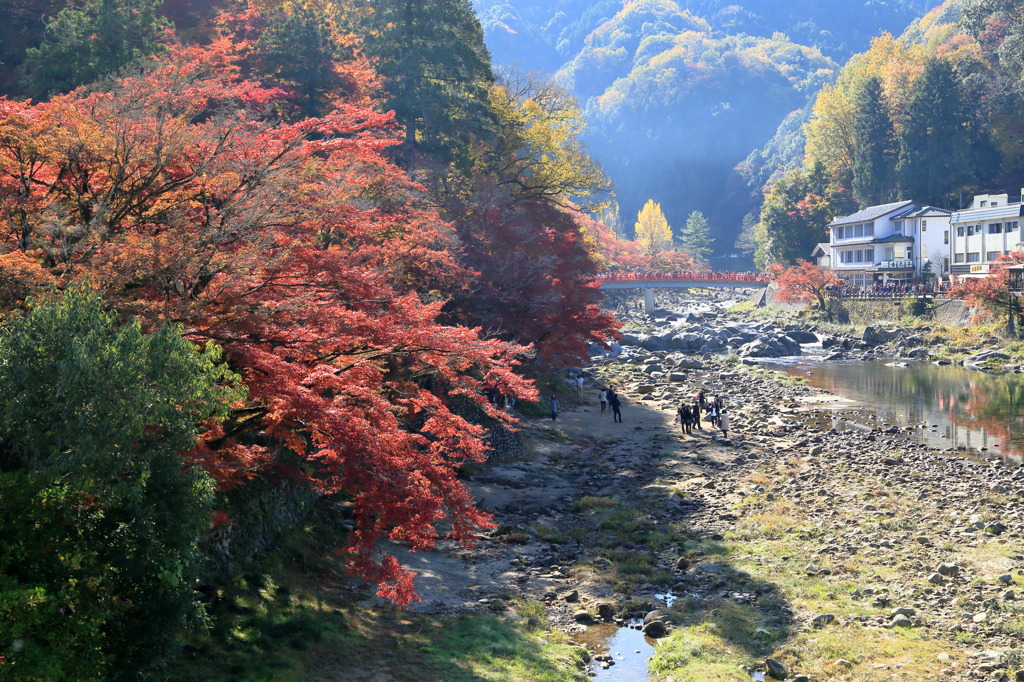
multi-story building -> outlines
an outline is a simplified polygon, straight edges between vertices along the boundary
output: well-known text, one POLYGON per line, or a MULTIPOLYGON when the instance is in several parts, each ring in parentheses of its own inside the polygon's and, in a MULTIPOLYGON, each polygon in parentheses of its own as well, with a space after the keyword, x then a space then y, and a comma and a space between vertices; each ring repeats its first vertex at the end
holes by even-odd
POLYGON ((1024 220, 1024 204, 1019 200, 1011 202, 1008 194, 984 194, 975 196, 970 207, 953 213, 950 219, 951 245, 951 274, 958 275, 973 273, 978 274, 987 272, 989 264, 1001 255, 1024 247, 1021 230, 1021 225, 1024 220))
POLYGON ((830 234, 828 262, 835 273, 855 285, 862 285, 909 282, 919 278, 927 266, 935 276, 944 276, 949 270, 949 227, 950 211, 920 204, 912 201, 902 201, 867 208, 848 216, 835 218, 828 226, 830 234))

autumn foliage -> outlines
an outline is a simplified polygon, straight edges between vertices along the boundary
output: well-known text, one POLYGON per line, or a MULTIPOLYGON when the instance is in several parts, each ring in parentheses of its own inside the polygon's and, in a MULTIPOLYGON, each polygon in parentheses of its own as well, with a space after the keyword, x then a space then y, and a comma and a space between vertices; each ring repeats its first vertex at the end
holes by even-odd
POLYGON ((992 263, 987 276, 978 278, 966 278, 950 291, 950 295, 965 298, 969 305, 986 311, 1005 326, 1007 333, 1014 336, 1021 336, 1024 331, 1024 302, 1019 291, 1012 290, 1010 284, 1010 271, 1008 267, 1024 263, 1024 251, 1018 250, 1001 256, 992 263))
POLYGON ((423 550, 439 538, 438 522, 450 520, 449 536, 470 544, 475 530, 488 524, 456 476, 458 465, 486 457, 481 429, 449 410, 449 398, 467 398, 493 419, 508 419, 482 398, 485 387, 526 398, 533 394, 528 383, 513 372, 525 348, 483 336, 477 329, 438 322, 444 294, 465 286, 472 273, 461 265, 454 232, 425 202, 418 187, 384 156, 398 138, 392 115, 343 102, 327 116, 277 124, 265 115, 277 92, 240 78, 224 41, 209 46, 176 48, 144 74, 122 78, 105 91, 78 92, 39 104, 0 100, 0 214, 4 237, 0 259, 0 294, 10 307, 41 286, 86 282, 123 314, 139 316, 150 329, 168 321, 182 325, 192 342, 220 344, 251 396, 222 428, 207 433, 194 459, 226 487, 256 475, 283 476, 305 481, 320 493, 350 502, 358 523, 344 550, 356 572, 380 583, 380 593, 404 604, 413 599, 412 578, 390 557, 376 558, 376 541, 385 536, 423 550))
POLYGON ((832 272, 807 261, 799 259, 796 265, 787 268, 777 265, 770 266, 769 271, 778 290, 775 295, 778 300, 785 302, 816 302, 820 311, 827 312, 827 301, 830 289, 843 285, 843 280, 832 272))

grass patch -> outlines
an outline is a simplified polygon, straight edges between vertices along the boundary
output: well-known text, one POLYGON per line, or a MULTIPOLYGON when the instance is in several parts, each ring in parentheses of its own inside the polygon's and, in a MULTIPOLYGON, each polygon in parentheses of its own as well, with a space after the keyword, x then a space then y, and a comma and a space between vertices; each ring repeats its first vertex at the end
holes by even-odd
POLYGON ((533 529, 538 539, 551 544, 561 544, 567 541, 566 537, 556 528, 548 524, 537 524, 533 529))
POLYGON ((616 498, 593 496, 585 496, 571 503, 573 511, 586 511, 598 509, 611 509, 619 506, 619 502, 616 498))

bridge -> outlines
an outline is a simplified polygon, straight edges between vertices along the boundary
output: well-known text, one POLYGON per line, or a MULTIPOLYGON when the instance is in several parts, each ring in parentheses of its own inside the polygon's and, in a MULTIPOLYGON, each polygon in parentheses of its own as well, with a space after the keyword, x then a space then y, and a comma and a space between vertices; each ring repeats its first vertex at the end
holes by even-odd
POLYGON ((645 293, 645 312, 651 312, 654 308, 653 289, 660 288, 755 288, 767 287, 771 280, 770 276, 757 273, 684 272, 674 273, 615 273, 598 276, 597 280, 602 290, 643 289, 645 293))

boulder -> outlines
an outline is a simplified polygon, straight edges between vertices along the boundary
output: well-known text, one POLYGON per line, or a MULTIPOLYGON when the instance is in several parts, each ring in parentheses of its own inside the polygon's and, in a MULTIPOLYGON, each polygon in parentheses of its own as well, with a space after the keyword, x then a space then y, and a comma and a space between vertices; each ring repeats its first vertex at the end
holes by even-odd
POLYGON ((801 330, 792 330, 787 332, 785 336, 799 344, 813 344, 818 342, 818 337, 813 333, 801 330))

